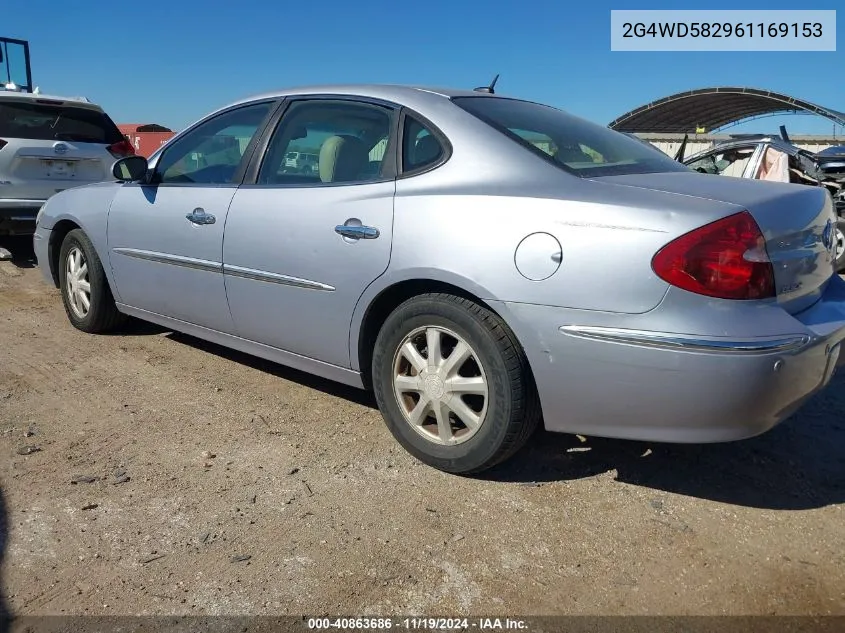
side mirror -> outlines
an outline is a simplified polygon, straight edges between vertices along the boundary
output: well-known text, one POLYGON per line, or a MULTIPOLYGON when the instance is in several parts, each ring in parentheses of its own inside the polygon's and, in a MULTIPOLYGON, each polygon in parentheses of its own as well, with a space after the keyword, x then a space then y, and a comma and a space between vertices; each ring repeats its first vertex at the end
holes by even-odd
POLYGON ((148 170, 148 163, 145 157, 137 155, 132 155, 117 160, 113 165, 112 170, 112 174, 118 181, 127 182, 132 182, 144 180, 148 170))

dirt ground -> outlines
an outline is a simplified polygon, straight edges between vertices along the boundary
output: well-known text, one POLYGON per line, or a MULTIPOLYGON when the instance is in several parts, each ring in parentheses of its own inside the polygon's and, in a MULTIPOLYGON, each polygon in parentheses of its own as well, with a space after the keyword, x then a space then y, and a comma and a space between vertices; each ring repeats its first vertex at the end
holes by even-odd
POLYGON ((440 614, 845 614, 845 374, 792 419, 760 438, 727 445, 675 446, 580 438, 539 433, 517 458, 478 479, 446 475, 416 462, 393 442, 370 396, 181 335, 136 322, 120 335, 90 336, 74 330, 67 321, 58 296, 18 247, 19 261, 0 263, 0 559, 5 607, 12 614, 440 614))

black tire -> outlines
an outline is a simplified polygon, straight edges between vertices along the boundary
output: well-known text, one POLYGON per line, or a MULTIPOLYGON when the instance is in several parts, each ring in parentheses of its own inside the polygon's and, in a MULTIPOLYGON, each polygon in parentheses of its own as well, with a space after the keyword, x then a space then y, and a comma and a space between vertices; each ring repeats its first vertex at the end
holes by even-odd
POLYGON ((58 275, 63 303, 68 319, 75 328, 88 333, 102 333, 112 330, 125 321, 125 316, 118 311, 100 259, 89 238, 81 229, 74 229, 66 235, 61 245, 58 264, 58 275), (69 295, 70 289, 67 277, 68 256, 75 248, 82 252, 87 269, 88 282, 90 286, 90 306, 84 315, 77 314, 71 304, 72 302, 69 295))
POLYGON ((377 402, 388 428, 399 443, 412 455, 424 463, 443 471, 458 474, 475 474, 490 468, 508 459, 524 445, 536 429, 541 416, 538 395, 526 357, 515 336, 499 316, 470 300, 449 294, 429 293, 409 299, 396 308, 385 321, 376 340, 372 364, 373 386, 377 402), (399 348, 407 336, 423 327, 439 327, 448 329, 462 338, 471 347, 486 378, 488 390, 486 414, 474 435, 459 444, 445 445, 432 442, 414 429, 406 418, 393 388, 394 362, 399 348))
MULTIPOLYGON (((838 243, 841 238, 845 237, 845 218, 839 217, 837 220, 836 229, 833 237, 834 243, 838 243)), ((835 271, 838 273, 845 273, 845 248, 843 248, 839 256, 835 261, 835 271)))

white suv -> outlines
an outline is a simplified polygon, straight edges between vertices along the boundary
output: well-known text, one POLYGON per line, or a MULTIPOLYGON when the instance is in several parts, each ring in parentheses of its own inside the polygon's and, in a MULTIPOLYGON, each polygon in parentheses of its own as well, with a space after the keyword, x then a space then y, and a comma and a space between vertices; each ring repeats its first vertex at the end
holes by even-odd
POLYGON ((111 168, 116 159, 135 153, 133 147, 101 107, 83 98, 52 97, 38 94, 6 91, 0 85, 0 236, 33 234, 38 210, 50 196, 65 189, 88 183, 112 179, 111 168))

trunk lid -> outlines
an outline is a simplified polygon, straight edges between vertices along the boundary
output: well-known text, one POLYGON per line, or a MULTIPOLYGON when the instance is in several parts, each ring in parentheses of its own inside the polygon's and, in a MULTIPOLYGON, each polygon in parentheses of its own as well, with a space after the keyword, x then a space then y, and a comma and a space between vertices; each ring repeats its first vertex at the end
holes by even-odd
MULTIPOLYGON (((597 178, 596 181, 712 200, 737 206, 736 211, 746 210, 751 213, 763 233, 769 257, 773 264, 778 303, 791 313, 800 312, 816 302, 834 273, 835 228, 836 220, 832 198, 824 187, 760 181, 716 175, 680 172, 643 174, 597 178)), ((684 210, 681 202, 679 213, 684 210)))

